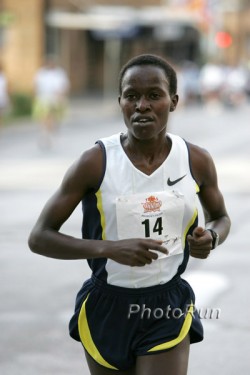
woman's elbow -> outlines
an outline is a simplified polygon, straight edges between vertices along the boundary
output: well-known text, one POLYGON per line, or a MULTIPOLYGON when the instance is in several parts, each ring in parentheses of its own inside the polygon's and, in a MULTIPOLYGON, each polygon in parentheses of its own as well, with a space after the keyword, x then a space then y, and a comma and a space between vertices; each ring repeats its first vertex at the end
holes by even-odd
POLYGON ((33 229, 29 236, 28 241, 28 245, 30 249, 33 253, 40 253, 39 250, 39 245, 40 241, 39 237, 39 232, 37 230, 33 229))

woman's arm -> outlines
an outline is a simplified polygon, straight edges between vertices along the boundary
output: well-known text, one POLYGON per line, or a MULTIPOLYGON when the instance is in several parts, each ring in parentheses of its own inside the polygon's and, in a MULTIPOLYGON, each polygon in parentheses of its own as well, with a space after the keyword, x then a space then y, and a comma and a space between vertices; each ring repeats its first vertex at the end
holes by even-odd
POLYGON ((100 146, 97 145, 84 153, 81 157, 67 172, 60 187, 47 203, 41 213, 29 237, 28 243, 31 250, 36 253, 49 257, 60 259, 76 259, 99 258, 103 257, 112 259, 117 262, 132 266, 143 266, 150 263, 159 256, 149 250, 155 250, 167 254, 166 248, 161 245, 162 241, 157 241, 150 239, 131 239, 119 241, 95 240, 80 239, 64 234, 59 231, 64 222, 68 219, 76 207, 88 191, 92 189, 96 190, 99 186, 103 170, 103 155, 100 146))
POLYGON ((92 241, 86 240, 83 244, 83 240, 75 238, 59 232, 60 228, 69 217, 87 192, 91 189, 96 189, 100 181, 102 174, 102 152, 99 146, 97 145, 84 153, 68 170, 59 188, 46 204, 39 217, 29 237, 29 247, 34 252, 45 256, 62 259, 76 259, 92 257, 99 255, 100 247, 96 247, 92 241))
POLYGON ((188 237, 190 248, 190 254, 195 257, 200 258, 207 258, 213 247, 213 238, 211 232, 207 229, 211 229, 219 235, 219 245, 227 238, 230 229, 231 223, 229 216, 226 209, 223 196, 219 189, 218 185, 216 169, 213 160, 208 152, 198 146, 190 145, 190 156, 193 174, 200 188, 199 194, 199 198, 203 209, 205 221, 205 228, 197 227, 193 232, 192 236, 188 237))

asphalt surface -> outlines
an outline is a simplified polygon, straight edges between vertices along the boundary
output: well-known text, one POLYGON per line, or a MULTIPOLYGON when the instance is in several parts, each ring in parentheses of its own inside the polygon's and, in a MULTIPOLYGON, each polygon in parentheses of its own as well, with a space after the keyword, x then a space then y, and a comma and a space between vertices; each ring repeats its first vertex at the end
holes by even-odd
MULTIPOLYGON (((58 186, 66 170, 80 154, 84 150, 92 145, 96 139, 124 129, 116 101, 103 103, 97 100, 80 100, 73 103, 66 119, 56 136, 51 149, 40 149, 38 143, 38 130, 36 124, 26 120, 7 126, 0 130, 0 302, 0 375, 71 375, 89 374, 81 345, 68 337, 68 322, 72 314, 75 296, 82 283, 90 274, 86 261, 61 261, 38 256, 30 252, 27 245, 28 235, 44 204, 58 186)), ((219 181, 233 225, 229 239, 222 245, 205 261, 191 259, 187 272, 187 276, 196 292, 198 305, 203 308, 217 309, 220 313, 219 318, 203 319, 206 340, 191 347, 189 370, 189 375, 210 375, 211 373, 223 375, 250 374, 249 352, 250 332, 249 313, 250 309, 249 290, 250 275, 249 277, 250 245, 249 235, 250 221, 250 150, 249 146, 250 132, 250 105, 245 105, 238 109, 226 110, 218 106, 203 108, 199 107, 181 108, 171 115, 170 131, 181 135, 190 141, 208 149, 216 163, 219 181)), ((81 217, 81 208, 77 207, 75 212, 62 229, 66 233, 80 237, 81 217)))

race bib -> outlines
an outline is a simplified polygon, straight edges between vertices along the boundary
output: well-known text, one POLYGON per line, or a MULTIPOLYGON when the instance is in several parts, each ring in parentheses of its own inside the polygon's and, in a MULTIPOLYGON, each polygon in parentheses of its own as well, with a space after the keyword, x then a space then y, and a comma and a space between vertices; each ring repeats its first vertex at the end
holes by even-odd
POLYGON ((169 192, 142 193, 118 197, 116 201, 117 229, 119 239, 138 238, 150 238, 163 241, 163 244, 168 250, 170 254, 166 255, 156 251, 158 255, 158 259, 181 253, 183 252, 181 239, 182 235, 182 224, 184 212, 184 196, 178 192, 174 191, 169 192))

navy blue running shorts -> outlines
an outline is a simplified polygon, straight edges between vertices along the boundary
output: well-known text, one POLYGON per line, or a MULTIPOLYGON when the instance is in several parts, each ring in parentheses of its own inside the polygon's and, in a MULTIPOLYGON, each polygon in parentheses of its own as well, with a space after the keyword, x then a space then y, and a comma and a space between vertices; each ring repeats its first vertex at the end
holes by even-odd
POLYGON ((203 341, 203 328, 198 314, 195 308, 195 297, 192 289, 188 283, 178 276, 166 284, 136 289, 129 289, 110 285, 92 276, 92 278, 86 281, 77 296, 75 312, 69 324, 70 334, 76 341, 81 341, 85 349, 96 362, 107 368, 117 370, 127 370, 134 366, 137 356, 148 355, 169 350, 177 345, 189 334, 191 343, 203 341))

